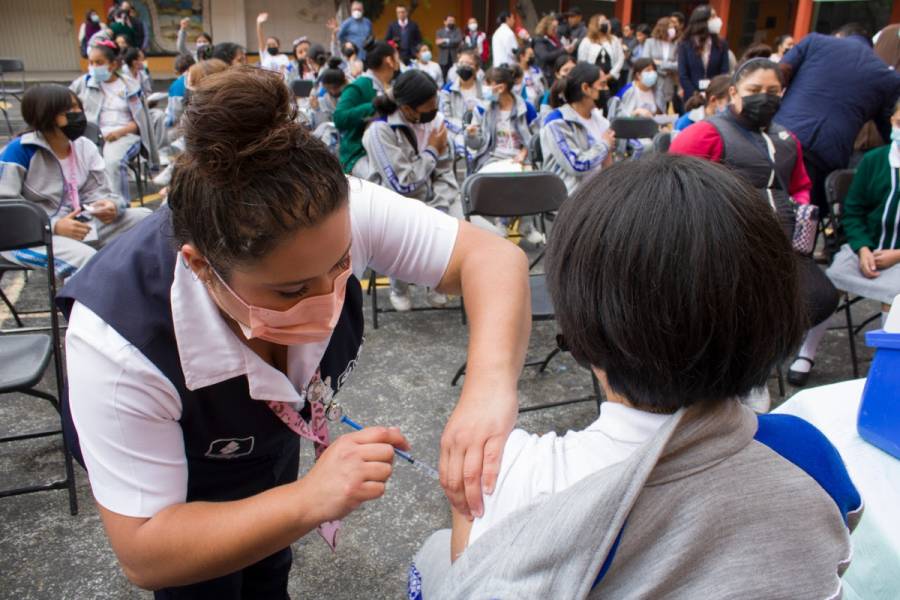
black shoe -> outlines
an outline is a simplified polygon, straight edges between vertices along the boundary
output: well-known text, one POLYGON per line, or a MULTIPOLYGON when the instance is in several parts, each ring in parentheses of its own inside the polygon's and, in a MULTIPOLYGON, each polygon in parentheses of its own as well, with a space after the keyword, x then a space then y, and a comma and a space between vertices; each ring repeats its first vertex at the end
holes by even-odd
POLYGON ((790 369, 787 376, 788 382, 795 387, 802 387, 806 385, 815 363, 815 361, 806 357, 798 356, 796 360, 806 360, 810 365, 810 369, 806 372, 797 371, 790 369))

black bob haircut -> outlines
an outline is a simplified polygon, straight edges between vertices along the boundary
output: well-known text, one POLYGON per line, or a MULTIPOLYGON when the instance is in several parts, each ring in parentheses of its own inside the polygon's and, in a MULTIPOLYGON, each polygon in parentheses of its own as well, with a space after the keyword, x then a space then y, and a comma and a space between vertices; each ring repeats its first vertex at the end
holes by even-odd
POLYGON ((765 383, 773 366, 790 355, 802 338, 808 323, 799 291, 797 270, 792 250, 770 207, 748 183, 718 164, 692 157, 659 154, 636 161, 622 161, 586 180, 561 208, 547 250, 547 280, 564 343, 578 361, 604 370, 610 387, 639 409, 669 413, 701 401, 718 402, 741 396, 765 383))
POLYGON ((21 105, 21 112, 23 119, 31 130, 44 133, 52 131, 56 126, 55 118, 60 114, 70 112, 73 106, 77 106, 83 111, 81 100, 67 87, 57 84, 46 84, 31 87, 23 94, 21 105))

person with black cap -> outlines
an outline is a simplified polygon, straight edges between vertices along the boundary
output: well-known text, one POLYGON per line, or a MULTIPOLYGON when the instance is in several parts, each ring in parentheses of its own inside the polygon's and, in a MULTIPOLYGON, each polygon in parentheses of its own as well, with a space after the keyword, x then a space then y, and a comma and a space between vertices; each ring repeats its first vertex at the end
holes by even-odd
POLYGON ((583 21, 581 9, 575 5, 561 15, 565 19, 559 26, 558 33, 565 46, 573 42, 577 46, 580 41, 587 33, 587 27, 583 21))

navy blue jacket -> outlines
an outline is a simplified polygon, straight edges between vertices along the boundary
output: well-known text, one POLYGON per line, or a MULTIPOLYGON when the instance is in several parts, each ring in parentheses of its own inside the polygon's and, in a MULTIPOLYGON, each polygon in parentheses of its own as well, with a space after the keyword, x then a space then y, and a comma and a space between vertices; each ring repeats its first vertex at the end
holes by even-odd
POLYGON ((782 63, 791 66, 792 74, 780 108, 774 120, 795 134, 802 144, 804 155, 810 155, 829 171, 847 166, 856 136, 867 121, 874 120, 883 138, 889 141, 890 129, 889 118, 900 92, 900 75, 888 67, 874 52, 866 39, 856 36, 840 38, 813 33, 808 35, 783 57, 782 63))
POLYGON ((415 55, 418 47, 422 42, 422 36, 418 25, 410 19, 407 19, 407 24, 406 28, 402 28, 396 20, 389 25, 384 41, 395 41, 402 60, 407 64, 415 55))
POLYGON ((693 46, 691 40, 686 39, 678 44, 677 57, 679 76, 679 82, 684 91, 684 99, 687 100, 695 91, 699 91, 699 81, 705 79, 711 79, 717 75, 730 73, 729 50, 727 40, 712 35, 713 41, 707 66, 704 68, 701 54, 693 46))

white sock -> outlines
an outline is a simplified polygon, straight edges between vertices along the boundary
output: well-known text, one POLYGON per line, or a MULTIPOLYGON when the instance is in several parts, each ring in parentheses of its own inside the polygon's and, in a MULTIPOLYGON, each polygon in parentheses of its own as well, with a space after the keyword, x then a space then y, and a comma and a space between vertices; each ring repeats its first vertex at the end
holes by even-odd
POLYGON ((806 373, 811 370, 811 365, 809 361, 805 360, 800 360, 799 357, 803 357, 814 361, 817 352, 817 348, 828 328, 828 322, 826 320, 808 331, 800 350, 798 354, 798 358, 791 364, 790 369, 797 372, 806 373))

